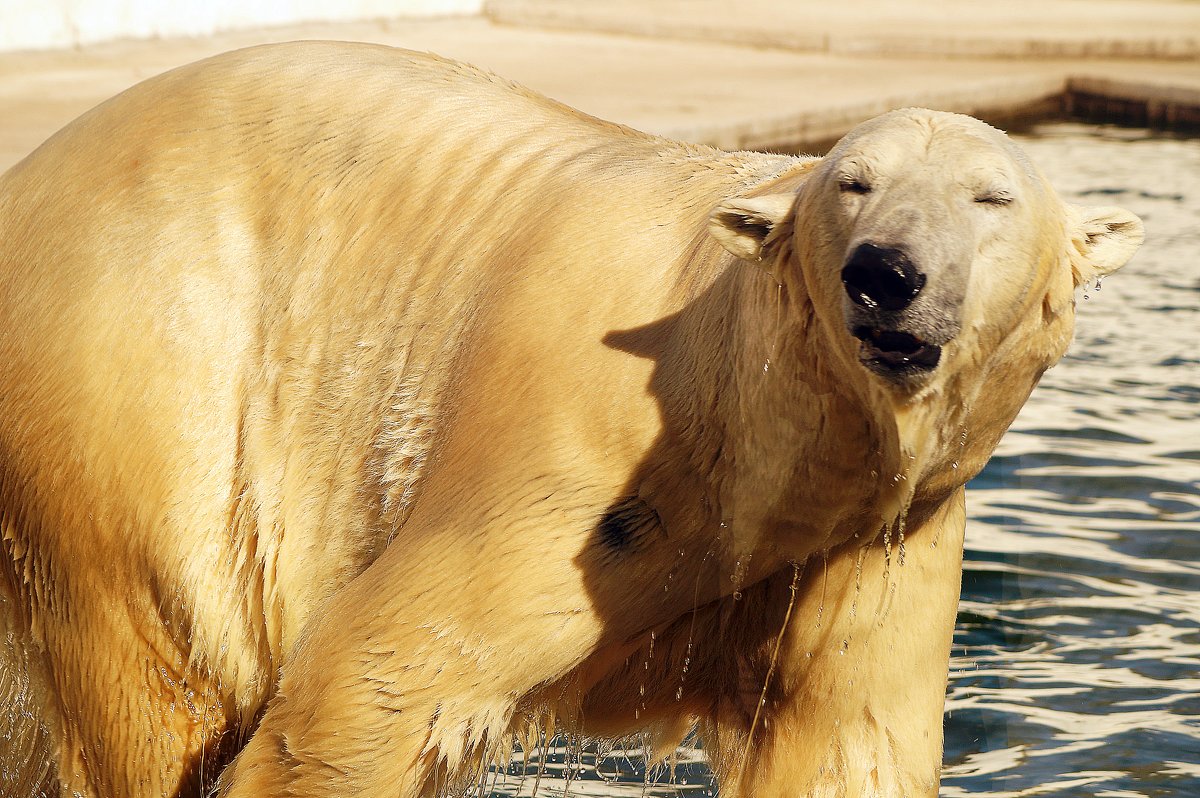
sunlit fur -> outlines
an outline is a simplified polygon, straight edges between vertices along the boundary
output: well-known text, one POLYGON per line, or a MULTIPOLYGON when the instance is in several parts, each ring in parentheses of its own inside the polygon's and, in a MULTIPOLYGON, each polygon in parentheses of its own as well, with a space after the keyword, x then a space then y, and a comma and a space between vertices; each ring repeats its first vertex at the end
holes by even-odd
MULTIPOLYGON (((1029 204, 969 262, 963 330, 920 390, 899 390, 862 368, 843 323, 837 275, 858 215, 838 206, 834 161, 711 151, 600 122, 461 64, 381 47, 310 42, 240 51, 154 78, 83 116, 0 179, 0 794, 187 796, 216 785, 224 796, 425 795, 462 788, 517 735, 553 728, 607 736, 649 730, 663 752, 698 725, 727 796, 935 796, 938 782, 943 691, 959 581, 965 480, 977 472, 1043 370, 1063 354, 1072 327, 1072 283, 1121 265, 1132 245, 1098 259, 1104 241, 1136 238, 1135 221, 1064 207, 1031 168, 1014 168, 1029 204), (765 197, 750 224, 736 208, 765 197)), ((964 118, 912 111, 864 127, 844 145, 901 154, 886 168, 923 186, 897 203, 945 202, 965 165, 1016 158, 998 134, 964 118), (942 172, 917 155, 937 144, 942 172)), ((975 233, 947 222, 926 230, 949 241, 975 233)))

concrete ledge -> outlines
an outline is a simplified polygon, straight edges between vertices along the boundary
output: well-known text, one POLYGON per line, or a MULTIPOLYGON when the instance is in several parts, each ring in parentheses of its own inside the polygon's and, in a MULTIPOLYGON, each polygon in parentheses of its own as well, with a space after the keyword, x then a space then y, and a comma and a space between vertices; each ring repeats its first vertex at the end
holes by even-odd
POLYGON ((5 0, 0 5, 0 51, 12 51, 76 47, 123 39, 145 39, 211 35, 218 32, 308 21, 332 22, 402 16, 417 17, 480 14, 484 0, 343 0, 333 3, 322 0, 285 0, 281 2, 246 2, 242 0, 207 0, 195 3, 177 3, 151 0, 5 0))
POLYGON ((941 55, 949 58, 1064 59, 1172 59, 1191 60, 1200 58, 1200 38, 1184 35, 1177 37, 1123 39, 1098 37, 1081 39, 958 37, 854 38, 831 37, 828 51, 842 54, 857 54, 883 56, 941 55))
POLYGON ((736 5, 720 0, 594 0, 585 3, 558 0, 487 0, 484 13, 498 23, 549 29, 580 30, 665 39, 696 40, 834 54, 885 56, 937 56, 963 58, 1009 58, 1200 59, 1200 6, 1166 0, 1006 0, 1002 3, 952 3, 923 0, 860 0, 840 4, 814 0, 740 0, 736 5))
POLYGON ((1067 87, 1069 93, 1080 93, 1125 100, 1186 107, 1200 107, 1200 75, 1197 75, 1197 85, 1187 86, 1129 79, 1079 76, 1070 78, 1067 87))
POLYGON ((821 151, 859 123, 894 109, 916 106, 972 115, 996 124, 1010 119, 1044 115, 1059 111, 1066 86, 1064 78, 1036 76, 1018 80, 1004 79, 975 83, 963 88, 885 93, 871 100, 849 103, 831 103, 822 108, 798 112, 769 114, 742 121, 724 121, 665 131, 671 137, 711 144, 726 149, 752 149, 797 152, 821 151))
POLYGON ((1068 82, 1064 100, 1064 112, 1088 120, 1115 122, 1185 132, 1200 131, 1200 87, 1161 84, 1099 77, 1073 77, 1068 82))

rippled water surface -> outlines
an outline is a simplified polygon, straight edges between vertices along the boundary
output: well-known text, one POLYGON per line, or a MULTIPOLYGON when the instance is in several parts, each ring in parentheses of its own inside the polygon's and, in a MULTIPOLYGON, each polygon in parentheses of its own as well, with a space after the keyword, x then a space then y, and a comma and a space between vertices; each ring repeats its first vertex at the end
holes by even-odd
MULTIPOLYGON (((943 797, 1200 798, 1200 140, 1175 139, 1133 130, 1054 122, 1017 138, 1069 202, 1123 205, 1146 221, 1147 243, 1129 265, 1078 301, 1077 339, 1065 360, 1047 374, 984 472, 970 486, 965 571, 948 695, 943 797)), ((648 786, 638 750, 589 751, 560 745, 499 777, 494 794, 617 795, 713 794, 700 751, 684 750, 680 761, 658 771, 665 783, 648 786)))

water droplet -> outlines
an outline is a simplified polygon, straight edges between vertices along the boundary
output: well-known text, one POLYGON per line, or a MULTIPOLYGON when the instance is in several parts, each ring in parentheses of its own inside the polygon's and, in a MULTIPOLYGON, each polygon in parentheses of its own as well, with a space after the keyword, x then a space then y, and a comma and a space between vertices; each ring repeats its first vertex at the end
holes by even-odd
POLYGON ((733 596, 733 597, 735 601, 743 599, 742 598, 742 593, 739 591, 734 591, 733 596))

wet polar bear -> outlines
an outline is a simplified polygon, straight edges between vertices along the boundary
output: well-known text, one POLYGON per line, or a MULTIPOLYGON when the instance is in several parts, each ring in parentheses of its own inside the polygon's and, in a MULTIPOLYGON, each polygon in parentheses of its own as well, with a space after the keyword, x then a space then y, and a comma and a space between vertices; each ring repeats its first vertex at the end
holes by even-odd
POLYGON ((671 142, 598 121, 458 63, 377 46, 307 42, 235 52, 157 77, 90 111, 5 175, 0 186, 0 530, 0 731, 5 795, 176 796, 216 787, 223 796, 435 795, 465 789, 518 732, 550 728, 600 736, 649 731, 661 751, 698 726, 727 796, 931 796, 937 793, 944 686, 962 562, 963 493, 1043 371, 1061 357, 1072 334, 1074 286, 1123 265, 1141 239, 1140 222, 1123 210, 1067 207, 1004 135, 968 117, 906 110, 861 125, 821 160, 723 151, 671 142))

